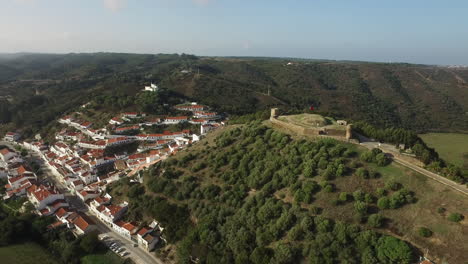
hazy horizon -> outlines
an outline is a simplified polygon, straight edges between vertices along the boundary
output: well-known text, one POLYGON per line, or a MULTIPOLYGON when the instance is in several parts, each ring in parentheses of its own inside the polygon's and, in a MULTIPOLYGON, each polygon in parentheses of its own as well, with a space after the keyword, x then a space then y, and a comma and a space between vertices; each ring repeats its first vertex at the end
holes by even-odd
POLYGON ((358 3, 343 1, 299 1, 290 2, 271 0, 246 1, 210 0, 82 0, 78 1, 64 0, 0 0, 0 53, 52 53, 56 54, 110 52, 147 54, 170 53, 184 53, 202 56, 239 57, 267 57, 370 62, 396 62, 435 65, 468 65, 468 21, 464 11, 468 9, 468 2, 457 0, 448 3, 432 0, 427 1, 417 0, 411 2, 399 0, 388 3, 376 3, 370 0, 363 0, 358 3))

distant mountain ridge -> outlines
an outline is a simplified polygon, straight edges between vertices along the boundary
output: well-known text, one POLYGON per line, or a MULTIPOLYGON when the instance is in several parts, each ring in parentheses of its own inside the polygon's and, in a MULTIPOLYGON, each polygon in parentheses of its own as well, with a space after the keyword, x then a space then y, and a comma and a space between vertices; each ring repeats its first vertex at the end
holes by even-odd
POLYGON ((468 131, 468 68, 457 68, 397 63, 348 62, 299 59, 227 57, 197 57, 192 55, 162 54, 155 55, 114 53, 85 53, 81 54, 22 54, 4 59, 0 55, 0 99, 9 96, 8 106, 0 107, 0 117, 10 115, 1 122, 27 118, 17 112, 27 111, 49 111, 45 120, 49 121, 65 109, 81 104, 99 94, 113 94, 132 95, 138 92, 143 85, 153 81, 190 99, 211 105, 232 114, 245 114, 275 106, 280 106, 285 109, 307 109, 312 105, 320 112, 351 120, 363 120, 376 125, 404 127, 418 131, 468 131), (35 103, 24 108, 24 103, 31 100, 35 103))

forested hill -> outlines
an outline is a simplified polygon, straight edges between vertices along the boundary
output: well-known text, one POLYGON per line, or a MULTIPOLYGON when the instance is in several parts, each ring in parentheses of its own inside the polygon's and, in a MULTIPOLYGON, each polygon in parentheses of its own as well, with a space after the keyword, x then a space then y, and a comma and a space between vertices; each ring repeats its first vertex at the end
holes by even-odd
POLYGON ((337 117, 366 121, 378 125, 400 126, 420 131, 437 130, 468 130, 468 69, 405 64, 390 64, 355 62, 340 62, 259 58, 201 58, 189 55, 150 55, 97 53, 56 55, 40 54, 22 54, 15 56, 0 56, 0 122, 14 121, 18 124, 39 122, 43 125, 71 107, 84 103, 97 95, 132 96, 150 81, 195 100, 211 105, 232 114, 244 114, 267 108, 273 105, 280 105, 284 108, 303 109, 313 105, 318 111, 329 113, 337 117), (33 121, 26 114, 32 112, 37 116, 33 121))

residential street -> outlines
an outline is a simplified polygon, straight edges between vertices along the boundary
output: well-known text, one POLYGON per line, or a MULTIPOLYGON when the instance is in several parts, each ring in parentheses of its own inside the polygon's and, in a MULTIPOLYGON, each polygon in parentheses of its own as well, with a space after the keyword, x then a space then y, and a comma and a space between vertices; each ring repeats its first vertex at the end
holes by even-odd
MULTIPOLYGON (((130 254, 125 257, 130 258, 137 264, 153 264, 151 263, 163 264, 164 262, 160 260, 152 253, 144 250, 138 247, 134 247, 135 242, 131 241, 117 233, 92 214, 89 211, 87 207, 79 197, 69 191, 66 185, 58 176, 53 173, 45 162, 41 157, 40 154, 33 150, 28 150, 29 155, 41 165, 41 169, 43 172, 43 179, 46 179, 55 184, 55 185, 65 196, 66 201, 68 202, 70 206, 84 213, 94 220, 99 231, 112 239, 126 249, 130 254)), ((10 142, 0 141, 0 145, 4 145, 14 149, 15 145, 10 142)))

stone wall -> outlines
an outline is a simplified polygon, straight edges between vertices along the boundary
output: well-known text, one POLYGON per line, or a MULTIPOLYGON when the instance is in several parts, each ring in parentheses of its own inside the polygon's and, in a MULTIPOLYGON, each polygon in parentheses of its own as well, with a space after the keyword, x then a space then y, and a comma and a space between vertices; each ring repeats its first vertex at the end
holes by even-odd
POLYGON ((331 138, 342 141, 348 142, 359 143, 356 139, 347 138, 347 131, 341 130, 330 129, 318 128, 305 128, 301 126, 289 123, 282 121, 275 117, 271 115, 270 120, 273 126, 277 126, 278 127, 283 128, 297 134, 306 136, 310 136, 320 138, 331 138))

